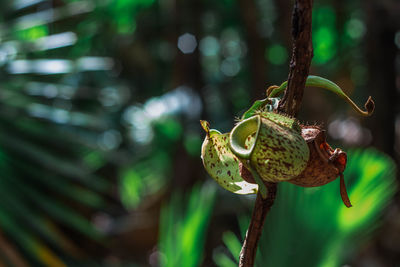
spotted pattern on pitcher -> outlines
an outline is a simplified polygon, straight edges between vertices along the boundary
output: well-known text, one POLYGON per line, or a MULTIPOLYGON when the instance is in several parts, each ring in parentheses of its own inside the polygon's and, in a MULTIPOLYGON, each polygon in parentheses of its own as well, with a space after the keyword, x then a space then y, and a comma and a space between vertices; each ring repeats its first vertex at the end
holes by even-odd
POLYGON ((275 113, 268 112, 260 114, 261 124, 255 146, 250 159, 252 165, 263 180, 271 182, 277 182, 290 180, 300 174, 306 168, 309 157, 309 149, 305 141, 301 136, 300 127, 294 119, 275 113))
POLYGON ((239 170, 239 159, 233 154, 228 145, 229 139, 229 133, 222 134, 215 130, 210 130, 208 122, 202 121, 201 123, 207 134, 202 146, 202 159, 204 167, 210 176, 217 181, 217 183, 227 190, 237 194, 256 194, 258 185, 246 182, 240 175, 239 170))

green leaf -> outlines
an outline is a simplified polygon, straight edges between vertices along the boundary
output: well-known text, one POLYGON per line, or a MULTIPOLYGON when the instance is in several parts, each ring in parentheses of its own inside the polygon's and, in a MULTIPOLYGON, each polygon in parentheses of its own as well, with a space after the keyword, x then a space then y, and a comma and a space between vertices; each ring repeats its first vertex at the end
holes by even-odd
POLYGON ((222 253, 214 253, 213 258, 213 259, 217 266, 222 267, 234 267, 238 266, 238 263, 233 260, 226 255, 222 253))
MULTIPOLYGON (((287 183, 280 183, 279 190, 275 203, 268 216, 264 226, 264 231, 259 242, 259 247, 255 266, 287 266, 332 267, 341 266, 347 258, 366 242, 373 232, 380 224, 381 215, 392 199, 397 190, 396 177, 396 167, 394 163, 389 157, 374 149, 358 149, 348 151, 349 161, 344 175, 348 183, 349 196, 354 207, 350 208, 345 207, 341 201, 339 191, 339 179, 322 187, 310 188, 304 188, 287 183)), ((231 245, 236 241, 230 241, 226 246, 236 260, 239 254, 238 249, 231 245)), ((227 261, 220 255, 214 255, 214 260, 221 266, 230 266, 218 263, 227 261)), ((250 212, 246 221, 246 227, 248 227, 250 212)))
POLYGON ((177 192, 173 194, 170 202, 161 210, 159 247, 163 257, 160 263, 160 267, 173 267, 177 266, 194 267, 200 266, 202 259, 206 233, 216 197, 216 186, 212 183, 201 186, 195 186, 190 193, 190 195, 185 197, 181 193, 177 192))
POLYGON ((265 109, 265 111, 272 111, 277 108, 277 104, 279 103, 279 99, 277 98, 267 97, 269 98, 267 98, 260 100, 256 100, 253 104, 242 116, 241 120, 247 119, 255 115, 257 111, 262 110, 260 109, 265 109))
MULTIPOLYGON (((315 87, 326 89, 334 93, 342 98, 348 102, 356 112, 363 116, 369 116, 373 113, 374 109, 374 103, 370 96, 364 105, 366 110, 364 111, 359 108, 343 91, 340 87, 333 82, 327 79, 317 76, 309 75, 306 81, 306 86, 310 86, 315 87)), ((275 97, 279 95, 284 91, 287 86, 287 80, 278 87, 273 87, 268 93, 268 97, 275 97)))
POLYGON ((12 187, 18 188, 25 197, 34 203, 42 210, 46 212, 49 216, 53 218, 59 222, 76 230, 96 241, 101 241, 102 237, 101 233, 96 230, 91 222, 82 215, 78 213, 70 207, 69 207, 57 200, 52 199, 50 196, 46 195, 32 187, 28 186, 18 179, 5 177, 12 187))
POLYGON ((240 253, 242 245, 241 244, 235 234, 229 231, 228 232, 224 232, 222 238, 226 247, 228 248, 231 253, 232 251, 232 255, 235 255, 235 258, 240 253))

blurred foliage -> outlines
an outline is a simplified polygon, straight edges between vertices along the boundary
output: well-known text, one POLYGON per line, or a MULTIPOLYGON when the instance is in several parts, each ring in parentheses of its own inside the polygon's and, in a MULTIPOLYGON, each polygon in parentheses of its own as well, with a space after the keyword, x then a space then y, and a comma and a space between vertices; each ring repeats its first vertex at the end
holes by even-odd
POLYGON ((117 29, 118 33, 128 34, 132 34, 136 27, 136 23, 135 18, 138 12, 142 9, 149 6, 155 2, 154 0, 136 0, 134 1, 130 0, 119 0, 115 1, 110 1, 106 9, 109 13, 110 18, 117 29))
MULTIPOLYGON (((64 172, 66 176, 56 175, 50 171, 38 168, 29 156, 29 151, 23 156, 19 155, 13 156, 9 151, 15 151, 11 145, 10 150, 4 150, 0 153, 2 177, 0 187, 1 193, 0 204, 0 226, 4 234, 16 242, 21 249, 21 253, 38 265, 57 266, 64 266, 64 260, 68 261, 81 254, 80 250, 62 230, 65 227, 79 232, 79 236, 85 237, 95 241, 101 241, 102 235, 82 213, 76 210, 77 205, 90 210, 99 210, 104 208, 105 204, 103 195, 93 186, 87 183, 85 185, 76 183, 64 172), (70 203, 66 204, 67 199, 70 203)), ((83 170, 75 167, 69 170, 78 176, 83 170)), ((99 181, 98 185, 103 185, 107 187, 106 181, 101 182, 101 177, 91 177, 99 181)), ((81 174, 82 179, 89 178, 89 175, 81 174)), ((42 152, 44 157, 48 152, 42 152)), ((65 167, 58 164, 57 167, 65 167)))
MULTIPOLYGON (((397 190, 396 176, 396 168, 392 160, 385 155, 373 149, 359 150, 348 151, 349 161, 344 174, 348 185, 348 193, 354 207, 348 208, 341 202, 339 194, 339 179, 322 187, 312 188, 303 188, 286 183, 280 185, 276 201, 266 219, 265 229, 260 241, 256 266, 314 266, 335 267, 345 263, 357 250, 360 244, 364 243, 379 226, 382 213, 397 190)), ((241 246, 239 241, 232 232, 226 232, 223 236, 224 243, 231 255, 216 251, 213 256, 217 265, 227 267, 236 266, 241 246)), ((241 218, 243 238, 249 222, 249 217, 241 218)))
MULTIPOLYGON (((93 1, 73 1, 58 5, 48 1, 11 1, 4 10, 11 12, 1 15, 6 22, 2 25, 1 38, 1 74, 0 156, 2 176, 0 180, 0 228, 1 242, 8 253, 0 253, 0 261, 15 266, 19 266, 18 258, 33 266, 75 266, 83 263, 90 265, 101 263, 104 259, 94 257, 101 251, 109 251, 106 241, 110 226, 101 218, 103 213, 112 215, 123 211, 113 190, 114 183, 104 169, 109 169, 119 157, 115 150, 122 142, 119 123, 115 118, 124 103, 122 97, 126 90, 120 81, 116 81, 111 73, 114 62, 101 51, 96 51, 95 38, 100 38, 97 26, 108 21, 100 19, 102 9, 117 12, 115 8, 124 8, 110 4, 95 10, 93 1), (69 22, 60 24, 59 20, 79 22, 77 27, 71 27, 69 22), (73 17, 82 14, 90 14, 94 16, 80 17, 73 17)), ((123 188, 122 193, 133 186, 130 178, 130 185, 123 188)))
POLYGON ((336 56, 337 52, 337 40, 336 21, 336 16, 333 7, 329 6, 321 6, 314 9, 313 19, 314 25, 319 25, 313 29, 313 43, 314 51, 315 55, 312 61, 317 64, 325 64, 334 57, 336 56))
MULTIPOLYGON (((150 265, 150 257, 157 249, 158 229, 160 229, 159 248, 163 267, 182 260, 189 265, 211 264, 210 247, 203 252, 206 237, 211 237, 208 246, 217 247, 220 243, 218 229, 231 227, 229 219, 244 209, 243 204, 211 186, 196 187, 191 194, 179 193, 207 178, 199 160, 202 137, 198 119, 208 119, 216 129, 228 130, 234 118, 247 109, 254 98, 262 98, 261 92, 265 89, 252 87, 254 70, 252 58, 257 58, 267 71, 261 77, 262 83, 278 83, 286 79, 290 50, 290 8, 282 1, 266 0, 244 1, 246 5, 255 4, 255 32, 265 44, 256 57, 252 57, 254 43, 244 15, 246 8, 231 0, 218 1, 90 0, 17 0, 0 2, 0 173, 0 265, 19 266, 91 266, 150 265), (194 52, 185 55, 178 45, 178 39, 186 34, 192 35, 190 47, 194 52), (212 219, 218 227, 207 229, 217 192, 225 205, 219 205, 212 219), (161 204, 173 195, 168 205, 161 204), (162 207, 161 226, 158 218, 162 207)), ((360 47, 366 32, 366 16, 358 1, 347 1, 341 8, 330 0, 315 3, 314 20, 315 73, 341 81, 344 89, 361 92, 358 101, 366 90, 356 90, 365 85, 368 72, 360 47)), ((317 95, 310 101, 320 105, 317 112, 307 111, 307 102, 304 110, 306 120, 328 121, 330 134, 338 141, 356 145, 369 145, 370 131, 354 118, 343 118, 345 109, 331 117, 316 118, 308 115, 324 114, 323 110, 334 107, 338 102, 322 100, 317 95)), ((239 243, 230 243, 229 250, 238 251, 239 243)), ((234 240, 232 234, 225 234, 224 241, 234 240)))
POLYGON ((188 195, 184 196, 180 193, 174 193, 171 197, 170 203, 161 210, 159 248, 160 266, 165 267, 184 266, 191 267, 200 266, 203 258, 204 246, 207 235, 209 221, 212 213, 216 195, 216 188, 215 184, 206 183, 201 187, 196 185, 188 195))

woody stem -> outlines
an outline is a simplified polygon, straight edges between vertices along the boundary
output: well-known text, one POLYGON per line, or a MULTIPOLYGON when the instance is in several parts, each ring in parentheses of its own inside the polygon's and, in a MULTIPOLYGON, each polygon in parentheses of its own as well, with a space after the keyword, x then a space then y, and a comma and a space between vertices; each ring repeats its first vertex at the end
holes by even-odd
MULTIPOLYGON (((296 116, 300 108, 306 81, 308 75, 313 53, 311 34, 312 10, 313 0, 295 0, 292 17, 292 29, 293 47, 288 80, 288 84, 281 102, 279 103, 278 110, 292 116, 296 116)), ((239 267, 250 267, 254 266, 257 247, 262 231, 265 219, 269 211, 275 200, 277 189, 277 184, 273 183, 265 183, 267 188, 268 195, 265 200, 258 192, 249 227, 247 231, 246 235, 239 258, 239 267)))

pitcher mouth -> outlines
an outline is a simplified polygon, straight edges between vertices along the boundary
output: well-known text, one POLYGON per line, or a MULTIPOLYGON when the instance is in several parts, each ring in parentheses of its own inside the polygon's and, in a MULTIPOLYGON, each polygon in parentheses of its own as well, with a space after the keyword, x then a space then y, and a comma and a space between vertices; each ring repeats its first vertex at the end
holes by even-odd
POLYGON ((326 141, 326 134, 324 130, 320 130, 318 126, 306 128, 302 128, 302 134, 305 139, 309 145, 314 145, 315 149, 319 155, 322 160, 326 163, 332 164, 337 170, 340 177, 340 192, 341 198, 346 207, 351 207, 352 205, 348 196, 343 173, 346 167, 347 161, 347 154, 339 148, 333 149, 326 141))
POLYGON ((333 149, 326 141, 326 131, 321 129, 317 126, 308 126, 302 128, 302 135, 303 137, 309 145, 314 145, 315 149, 319 155, 322 160, 326 163, 332 164, 337 168, 339 173, 343 173, 346 167, 347 161, 347 154, 339 148, 333 149))
POLYGON ((339 173, 343 173, 346 167, 347 161, 347 154, 339 148, 333 149, 327 142, 323 142, 318 145, 317 142, 315 144, 317 152, 318 152, 323 160, 330 163, 334 164, 334 166, 338 169, 339 173))

